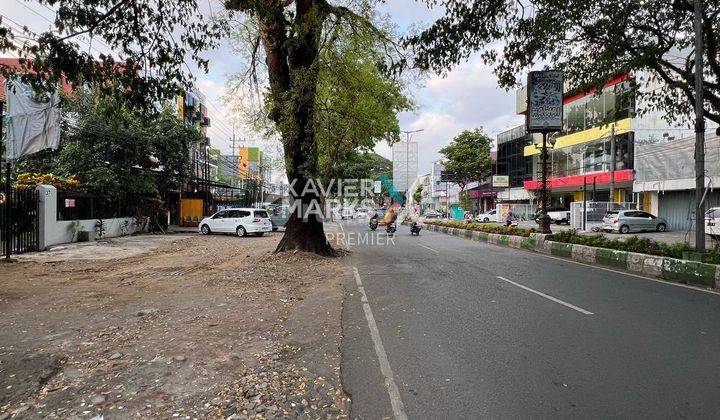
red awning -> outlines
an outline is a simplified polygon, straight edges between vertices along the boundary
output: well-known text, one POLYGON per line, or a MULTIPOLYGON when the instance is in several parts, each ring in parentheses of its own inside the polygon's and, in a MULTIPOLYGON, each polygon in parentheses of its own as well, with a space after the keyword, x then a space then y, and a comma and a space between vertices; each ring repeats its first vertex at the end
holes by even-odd
MULTIPOLYGON (((600 172, 591 174, 571 176, 558 178, 552 178, 548 180, 548 188, 551 189, 556 188, 579 187, 583 187, 583 180, 589 185, 593 185, 593 179, 596 185, 610 184, 610 172, 600 172)), ((619 170, 615 172, 615 183, 633 181, 634 177, 634 171, 630 169, 623 170, 619 170)), ((539 190, 541 186, 541 180, 524 181, 524 188, 527 190, 539 190)))

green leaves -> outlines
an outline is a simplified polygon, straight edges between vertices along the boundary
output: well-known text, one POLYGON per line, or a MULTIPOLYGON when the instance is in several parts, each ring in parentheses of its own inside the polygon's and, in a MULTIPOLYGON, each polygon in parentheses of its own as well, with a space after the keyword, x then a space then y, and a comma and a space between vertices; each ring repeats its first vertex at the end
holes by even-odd
POLYGON ((37 89, 51 90, 62 80, 75 87, 92 82, 103 94, 121 98, 150 110, 156 101, 171 97, 192 84, 194 78, 186 69, 185 60, 193 60, 201 70, 207 71, 207 62, 201 54, 214 47, 227 26, 223 18, 208 19, 200 12, 198 0, 37 0, 42 4, 53 7, 56 11, 53 31, 35 33, 12 26, 7 22, 0 22, 0 53, 9 53, 30 58, 21 69, 0 65, 0 75, 19 73, 37 89), (113 50, 117 58, 92 50, 92 45, 102 45, 113 50), (89 45, 78 41, 89 39, 89 45))
MULTIPOLYGON (((417 53, 416 66, 443 73, 478 51, 486 63, 493 65, 500 87, 511 88, 518 84, 518 77, 533 66, 544 65, 563 71, 573 89, 599 88, 618 74, 629 72, 648 72, 643 77, 649 88, 638 92, 638 96, 646 104, 639 111, 662 110, 669 121, 685 118, 690 115, 694 100, 693 49, 693 1, 648 0, 644 1, 596 0, 537 0, 527 3, 510 0, 450 0, 443 2, 446 14, 422 33, 405 40, 417 53)), ((705 78, 706 118, 720 123, 720 64, 720 1, 704 1, 703 28, 705 40, 705 78)))
POLYGON ((94 193, 111 197, 138 200, 144 197, 156 197, 162 191, 181 187, 189 176, 189 145, 200 140, 200 133, 182 123, 171 110, 165 109, 157 114, 146 115, 137 109, 125 106, 113 99, 99 96, 79 89, 69 104, 64 123, 66 127, 57 159, 60 172, 66 176, 76 175, 81 184, 94 193))
POLYGON ((445 165, 445 170, 455 173, 457 177, 460 181, 458 183, 462 189, 470 182, 480 181, 489 176, 492 162, 490 155, 490 148, 492 141, 488 136, 479 129, 472 130, 474 131, 465 130, 455 137, 449 145, 440 150, 440 154, 444 156, 446 160, 445 165))

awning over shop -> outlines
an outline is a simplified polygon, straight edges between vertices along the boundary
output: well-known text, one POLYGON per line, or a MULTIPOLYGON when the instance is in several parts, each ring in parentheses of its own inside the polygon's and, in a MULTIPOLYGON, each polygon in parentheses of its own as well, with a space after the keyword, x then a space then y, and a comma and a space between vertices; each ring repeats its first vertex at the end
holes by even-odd
MULTIPOLYGON (((590 174, 570 176, 558 178, 553 178, 548 180, 548 189, 574 188, 582 187, 585 181, 588 185, 596 184, 594 185, 610 185, 610 172, 599 172, 590 174)), ((615 172, 615 183, 632 182, 634 177, 634 171, 629 168, 624 170, 619 170, 615 172)), ((541 186, 541 180, 524 181, 524 188, 527 190, 539 190, 541 186)))

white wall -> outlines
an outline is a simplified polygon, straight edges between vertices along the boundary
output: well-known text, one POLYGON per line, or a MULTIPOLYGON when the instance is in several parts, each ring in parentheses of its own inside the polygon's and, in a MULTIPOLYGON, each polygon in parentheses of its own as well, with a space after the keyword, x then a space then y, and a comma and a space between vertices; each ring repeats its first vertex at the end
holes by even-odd
MULTIPOLYGON (((76 240, 75 235, 75 225, 77 221, 85 231, 89 232, 89 240, 97 240, 95 229, 96 219, 72 221, 57 221, 57 192, 56 188, 50 185, 42 185, 37 187, 40 199, 39 208, 39 234, 40 238, 39 249, 43 250, 53 245, 72 242, 76 240)), ((137 226, 133 217, 122 218, 104 219, 105 232, 102 239, 123 236, 123 227, 127 222, 127 232, 124 234, 133 234, 141 231, 142 226, 137 226)))

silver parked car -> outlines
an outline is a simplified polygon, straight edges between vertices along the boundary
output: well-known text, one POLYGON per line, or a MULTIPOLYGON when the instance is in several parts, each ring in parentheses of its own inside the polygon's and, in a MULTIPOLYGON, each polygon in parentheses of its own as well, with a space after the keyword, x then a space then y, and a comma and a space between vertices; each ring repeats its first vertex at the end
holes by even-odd
POLYGON ((619 210, 615 211, 608 211, 603 219, 602 230, 609 232, 627 233, 633 231, 637 232, 644 231, 654 231, 663 232, 667 230, 667 221, 664 219, 643 211, 635 210, 619 210))

